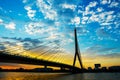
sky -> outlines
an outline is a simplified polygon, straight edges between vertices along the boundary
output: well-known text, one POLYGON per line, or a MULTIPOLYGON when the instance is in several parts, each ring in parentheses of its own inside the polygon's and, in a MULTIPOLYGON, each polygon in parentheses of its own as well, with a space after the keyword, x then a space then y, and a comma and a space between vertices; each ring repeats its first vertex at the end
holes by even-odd
MULTIPOLYGON (((10 0, 12 1, 6 0, 0 0, 0 51, 5 50, 11 53, 8 54, 17 54, 27 56, 40 58, 41 59, 57 61, 59 58, 58 62, 65 62, 71 64, 73 63, 74 49, 74 31, 75 27, 77 29, 77 33, 78 41, 84 67, 88 67, 89 66, 93 67, 95 63, 99 63, 103 66, 113 66, 120 65, 119 60, 120 62, 120 1, 118 0, 10 0), (47 51, 47 53, 43 56, 41 56, 42 53, 47 51), (29 51, 27 50, 30 49, 29 51)), ((13 64, 1 63, 0 64, 1 67, 10 66, 16 67, 16 65, 17 64, 13 64)), ((19 64, 17 66, 18 67, 21 65, 19 64)), ((78 62, 77 65, 79 65, 78 62)))

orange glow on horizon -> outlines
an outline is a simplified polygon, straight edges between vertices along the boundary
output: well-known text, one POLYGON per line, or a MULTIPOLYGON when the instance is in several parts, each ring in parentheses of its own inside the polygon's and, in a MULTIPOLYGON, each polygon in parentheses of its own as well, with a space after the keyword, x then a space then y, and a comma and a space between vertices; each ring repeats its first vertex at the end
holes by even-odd
MULTIPOLYGON (((37 51, 24 51, 24 50, 22 46, 16 46, 12 47, 13 49, 16 48, 20 48, 20 51, 16 51, 13 53, 10 54, 14 54, 20 52, 22 52, 23 50, 23 53, 19 55, 26 56, 28 56, 32 58, 42 59, 56 62, 67 64, 72 65, 73 63, 74 56, 73 54, 63 53, 48 53, 44 55, 40 55, 42 54, 39 50, 38 52, 39 48, 37 51), (62 56, 61 58, 59 57, 62 56), (60 59, 62 60, 57 60, 60 59)), ((113 58, 107 57, 109 58, 101 57, 97 56, 97 58, 90 58, 88 54, 87 56, 85 55, 83 56, 82 57, 83 67, 86 68, 90 67, 94 68, 94 64, 98 63, 101 64, 101 67, 107 67, 111 66, 120 65, 119 62, 120 60, 119 56, 118 58, 113 58)), ((21 67, 26 69, 30 69, 38 67, 39 67, 41 66, 33 65, 28 65, 20 64, 16 64, 16 66, 3 65, 1 66, 0 67, 4 69, 14 69, 19 68, 21 67)), ((76 66, 79 67, 80 67, 78 60, 77 58, 76 66)), ((11 50, 11 48, 7 47, 7 50, 11 50)), ((43 51, 45 50, 40 50, 43 51)))
MULTIPOLYGON (((120 66, 119 63, 120 59, 119 58, 116 58, 112 59, 98 59, 100 60, 97 59, 89 61, 89 58, 88 60, 84 60, 83 58, 83 67, 87 69, 89 67, 90 67, 94 68, 94 64, 98 63, 101 64, 101 67, 105 67, 114 66, 120 66)), ((45 66, 33 65, 20 64, 16 64, 16 66, 12 66, 6 65, 0 66, 1 68, 6 69, 17 69, 21 67, 27 69, 31 69, 40 67, 44 67, 45 66)), ((71 59, 67 60, 64 60, 67 62, 64 62, 64 63, 72 65, 73 61, 72 59, 70 60, 71 59)), ((77 60, 76 65, 77 67, 81 67, 80 66, 78 62, 77 60)), ((54 60, 53 59, 53 61, 54 61, 54 60)))

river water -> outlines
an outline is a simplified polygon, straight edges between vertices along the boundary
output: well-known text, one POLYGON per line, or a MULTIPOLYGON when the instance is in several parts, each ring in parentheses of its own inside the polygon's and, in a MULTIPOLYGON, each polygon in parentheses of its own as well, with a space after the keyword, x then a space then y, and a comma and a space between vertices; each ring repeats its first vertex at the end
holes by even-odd
POLYGON ((30 72, 32 73, 22 72, 0 72, 0 80, 120 80, 120 73, 90 73, 76 74, 72 74, 58 73, 34 73, 30 72))

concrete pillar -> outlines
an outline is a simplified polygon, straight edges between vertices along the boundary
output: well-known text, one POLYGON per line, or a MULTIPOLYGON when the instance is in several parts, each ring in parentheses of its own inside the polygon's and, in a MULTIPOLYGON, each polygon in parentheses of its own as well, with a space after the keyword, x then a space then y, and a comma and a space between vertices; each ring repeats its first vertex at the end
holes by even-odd
POLYGON ((63 67, 61 67, 61 70, 65 70, 65 68, 63 67))
POLYGON ((47 69, 47 65, 45 65, 44 68, 47 69))

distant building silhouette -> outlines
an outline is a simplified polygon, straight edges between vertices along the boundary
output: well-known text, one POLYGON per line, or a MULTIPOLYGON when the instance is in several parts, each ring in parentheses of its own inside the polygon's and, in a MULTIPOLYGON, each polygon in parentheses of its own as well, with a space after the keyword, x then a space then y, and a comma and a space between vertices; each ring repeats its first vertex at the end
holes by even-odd
POLYGON ((1 66, 0 69, 1 70, 2 70, 1 66))
POLYGON ((90 67, 88 67, 88 71, 92 71, 92 68, 90 67))
POLYGON ((107 67, 102 67, 101 70, 107 70, 107 67))
POLYGON ((120 66, 112 66, 108 68, 110 71, 120 71, 120 66))
POLYGON ((95 70, 99 70, 101 66, 101 64, 94 64, 95 68, 94 67, 95 70))

